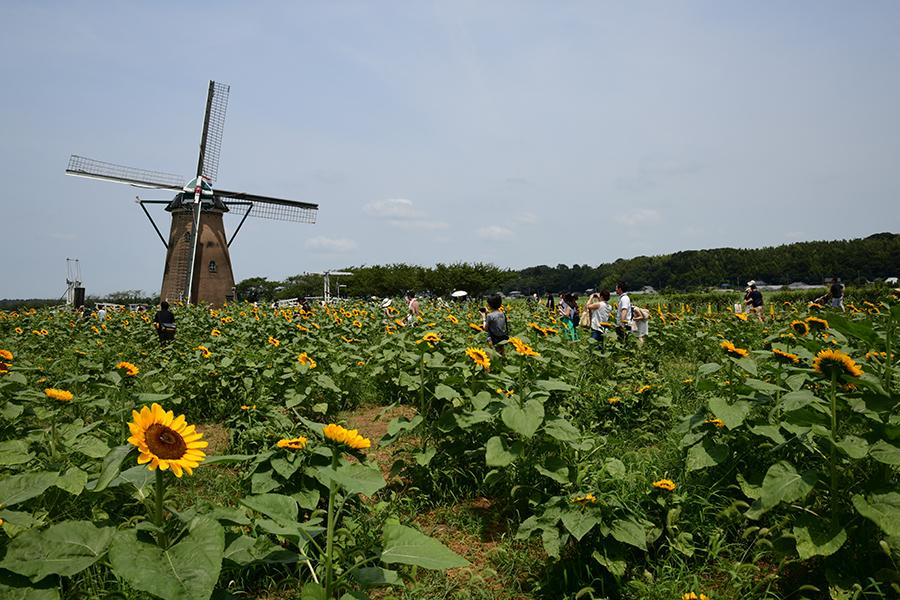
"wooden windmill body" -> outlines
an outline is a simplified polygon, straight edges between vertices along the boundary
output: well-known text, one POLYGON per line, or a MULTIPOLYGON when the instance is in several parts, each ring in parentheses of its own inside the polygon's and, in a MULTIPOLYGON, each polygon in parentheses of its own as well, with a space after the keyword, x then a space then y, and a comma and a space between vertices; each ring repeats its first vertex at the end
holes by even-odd
POLYGON ((239 192, 213 190, 210 183, 216 179, 221 138, 229 87, 210 81, 197 176, 186 185, 181 176, 120 166, 72 155, 66 174, 130 184, 139 187, 170 190, 178 192, 172 201, 137 200, 167 249, 160 299, 170 302, 181 301, 218 307, 234 298, 234 279, 229 251, 229 247, 248 216, 309 223, 314 223, 319 205, 239 192), (166 210, 172 215, 168 240, 164 237, 147 209, 147 204, 166 204, 166 210), (226 235, 223 218, 226 213, 243 216, 230 241, 226 235))

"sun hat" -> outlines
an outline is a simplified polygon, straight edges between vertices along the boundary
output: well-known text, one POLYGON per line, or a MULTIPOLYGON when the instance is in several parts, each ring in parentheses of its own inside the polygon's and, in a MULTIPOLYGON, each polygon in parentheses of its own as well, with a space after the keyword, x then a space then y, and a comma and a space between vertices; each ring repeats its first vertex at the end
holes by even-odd
POLYGON ((382 308, 386 308, 390 306, 392 302, 393 301, 389 298, 385 298, 382 302, 382 308))

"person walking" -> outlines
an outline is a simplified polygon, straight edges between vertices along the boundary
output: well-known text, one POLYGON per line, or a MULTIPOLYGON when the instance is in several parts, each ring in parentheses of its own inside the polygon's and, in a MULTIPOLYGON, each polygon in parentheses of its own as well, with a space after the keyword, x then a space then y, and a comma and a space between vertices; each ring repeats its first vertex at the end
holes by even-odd
POLYGON ((755 312, 756 316, 760 323, 764 323, 763 312, 763 297, 760 291, 758 291, 755 280, 751 280, 748 284, 750 290, 746 296, 745 302, 748 306, 748 312, 755 312))
POLYGON ((169 341, 174 340, 176 328, 174 316, 169 310, 169 304, 165 301, 161 301, 160 308, 155 315, 153 322, 158 334, 160 347, 166 347, 169 341))
POLYGON ((836 278, 832 278, 832 282, 830 290, 831 297, 831 308, 841 308, 842 312, 845 312, 845 308, 843 304, 844 286, 836 278))
POLYGON ((589 298, 586 307, 590 315, 591 337, 594 341, 594 348, 598 347, 603 351, 604 345, 604 337, 606 325, 608 323, 612 308, 609 304, 610 294, 609 290, 603 289, 601 292, 592 294, 589 298))
POLYGON ((569 341, 577 341, 578 339, 576 327, 577 325, 578 314, 577 303, 573 295, 566 292, 560 294, 561 298, 559 303, 558 310, 561 319, 565 330, 566 339, 569 341))
POLYGON ((499 294, 494 293, 488 297, 487 302, 488 306, 492 311, 488 313, 484 306, 480 309, 482 316, 482 327, 487 333, 490 346, 494 349, 502 356, 504 356, 504 345, 500 343, 509 339, 508 330, 508 323, 506 315, 500 309, 502 303, 502 299, 499 294))

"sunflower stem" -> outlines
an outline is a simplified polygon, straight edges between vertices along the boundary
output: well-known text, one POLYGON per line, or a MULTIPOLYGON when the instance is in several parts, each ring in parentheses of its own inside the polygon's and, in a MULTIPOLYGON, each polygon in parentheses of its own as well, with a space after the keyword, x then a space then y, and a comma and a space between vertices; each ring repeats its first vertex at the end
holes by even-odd
POLYGON ((155 471, 156 476, 155 489, 155 507, 154 520, 155 524, 159 529, 157 537, 157 541, 160 548, 164 550, 168 548, 168 540, 163 526, 165 486, 164 473, 162 469, 157 468, 155 471))
MULTIPOLYGON (((334 505, 337 488, 336 482, 332 479, 329 483, 329 494, 327 520, 327 531, 325 561, 325 598, 332 598, 333 573, 333 548, 335 524, 334 505)), ((338 466, 339 454, 336 449, 332 449, 333 454, 332 461, 332 469, 336 471, 338 466)))
POLYGON ((51 461, 56 464, 57 461, 57 449, 56 440, 57 436, 56 419, 56 413, 54 412, 52 417, 51 424, 51 436, 50 440, 51 450, 51 461))
POLYGON ((831 379, 830 399, 831 417, 831 448, 830 457, 831 491, 831 515, 832 525, 836 525, 838 512, 837 507, 837 451, 836 443, 837 437, 837 419, 836 386, 837 372, 832 370, 831 379))

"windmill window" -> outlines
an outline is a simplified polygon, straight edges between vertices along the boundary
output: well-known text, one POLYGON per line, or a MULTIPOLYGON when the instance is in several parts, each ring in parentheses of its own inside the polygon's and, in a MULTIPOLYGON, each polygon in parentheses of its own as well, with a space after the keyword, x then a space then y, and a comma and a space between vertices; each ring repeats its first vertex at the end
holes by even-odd
POLYGON ((185 234, 185 241, 190 243, 191 235, 190 231, 186 231, 185 234))
POLYGON ((217 268, 217 266, 215 261, 210 261, 209 264, 209 272, 214 273, 216 272, 217 268))

